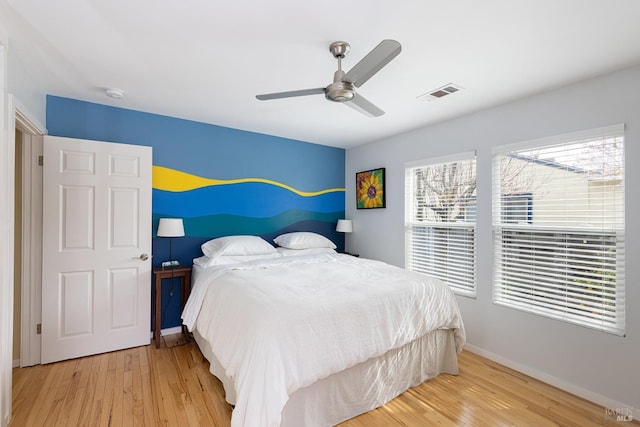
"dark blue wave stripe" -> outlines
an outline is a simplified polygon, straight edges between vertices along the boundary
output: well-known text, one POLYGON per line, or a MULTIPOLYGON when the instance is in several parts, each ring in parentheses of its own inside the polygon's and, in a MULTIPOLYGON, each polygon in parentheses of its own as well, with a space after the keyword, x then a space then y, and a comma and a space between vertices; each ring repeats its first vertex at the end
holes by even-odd
MULTIPOLYGON (((153 262, 154 266, 159 266, 161 262, 170 259, 178 259, 182 265, 191 265, 192 259, 202 255, 201 244, 213 238, 229 235, 231 233, 223 233, 204 236, 188 236, 172 239, 172 255, 169 254, 169 242, 167 238, 159 238, 157 237, 153 239, 153 262)), ((340 250, 344 250, 344 233, 339 233, 335 231, 335 224, 326 222, 309 220, 297 222, 286 227, 269 233, 256 234, 273 244, 273 239, 281 234, 296 231, 312 231, 325 236, 334 242, 340 250)), ((249 234, 247 233, 236 233, 239 234, 249 234)))
MULTIPOLYGON (((324 231, 328 229, 334 229, 338 219, 344 218, 344 211, 325 213, 290 210, 269 218, 254 218, 224 214, 218 215, 213 215, 191 218, 187 217, 183 219, 186 236, 195 237, 213 237, 239 234, 262 235, 270 234, 285 229, 290 229, 293 224, 303 223, 314 224, 313 228, 324 231)), ((154 235, 156 235, 158 219, 163 217, 172 216, 167 214, 153 213, 154 235)))
POLYGON ((207 187, 183 192, 172 192, 153 189, 153 212, 161 212, 167 215, 185 218, 210 215, 225 214, 257 218, 262 217, 271 217, 291 209, 319 212, 333 212, 344 210, 345 202, 345 195, 344 191, 331 192, 311 197, 304 197, 285 189, 272 185, 260 183, 244 183, 240 184, 207 187))

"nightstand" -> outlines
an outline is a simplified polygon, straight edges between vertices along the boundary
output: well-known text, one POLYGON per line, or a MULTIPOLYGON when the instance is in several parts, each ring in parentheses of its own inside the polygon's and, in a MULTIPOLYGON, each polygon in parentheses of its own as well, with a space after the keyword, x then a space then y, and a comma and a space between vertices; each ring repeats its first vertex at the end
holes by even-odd
POLYGON ((155 294, 154 338, 156 348, 160 347, 161 319, 161 302, 162 280, 170 278, 180 278, 181 309, 183 309, 191 289, 191 266, 176 266, 164 268, 157 267, 152 270, 155 276, 155 284, 154 288, 155 294))

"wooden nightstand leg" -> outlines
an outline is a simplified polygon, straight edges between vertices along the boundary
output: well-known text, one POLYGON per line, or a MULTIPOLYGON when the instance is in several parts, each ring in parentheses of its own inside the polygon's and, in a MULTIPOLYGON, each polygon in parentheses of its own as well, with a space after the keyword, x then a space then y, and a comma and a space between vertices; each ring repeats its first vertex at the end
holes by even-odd
POLYGON ((161 290, 162 278, 158 275, 156 275, 155 282, 155 305, 154 328, 154 339, 156 348, 160 347, 161 316, 161 290))
MULTIPOLYGON (((191 280, 190 276, 190 272, 186 272, 182 278, 181 283, 181 309, 184 309, 187 300, 190 293, 191 280)), ((181 327, 183 335, 187 341, 189 338, 189 334, 186 326, 181 323, 181 327)))

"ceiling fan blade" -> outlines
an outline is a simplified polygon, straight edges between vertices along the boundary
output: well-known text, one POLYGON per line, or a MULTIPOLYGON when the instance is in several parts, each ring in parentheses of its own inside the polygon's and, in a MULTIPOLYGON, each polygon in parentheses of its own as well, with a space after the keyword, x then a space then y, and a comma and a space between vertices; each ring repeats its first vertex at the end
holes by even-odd
POLYGON ((401 46, 399 42, 387 39, 383 41, 372 50, 359 62, 349 71, 343 76, 342 81, 349 82, 358 87, 362 86, 363 84, 379 71, 401 52, 401 46))
POLYGON ((385 114, 385 112, 359 94, 355 94, 357 95, 350 101, 343 103, 346 105, 370 117, 377 117, 381 116, 385 114))
POLYGON ((292 91, 275 93, 257 95, 256 98, 259 100, 267 100, 283 98, 295 97, 311 95, 320 94, 325 94, 325 88, 312 88, 314 89, 309 89, 292 91))

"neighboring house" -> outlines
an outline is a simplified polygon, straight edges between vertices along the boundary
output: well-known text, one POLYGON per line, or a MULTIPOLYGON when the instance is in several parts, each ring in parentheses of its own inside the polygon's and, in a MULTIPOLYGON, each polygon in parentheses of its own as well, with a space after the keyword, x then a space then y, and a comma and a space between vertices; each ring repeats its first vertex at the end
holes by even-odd
POLYGON ((622 200, 624 189, 621 184, 622 177, 607 175, 593 174, 585 167, 576 166, 575 161, 564 163, 555 160, 521 156, 513 158, 513 162, 504 170, 513 176, 509 181, 509 188, 502 188, 503 202, 503 209, 510 211, 513 216, 513 222, 552 227, 573 227, 578 226, 588 228, 600 227, 623 220, 620 211, 616 213, 615 202, 622 200), (567 217, 564 203, 556 203, 567 199, 566 188, 571 188, 573 208, 571 216, 567 217), (544 185, 550 182, 564 182, 564 187, 544 185))

